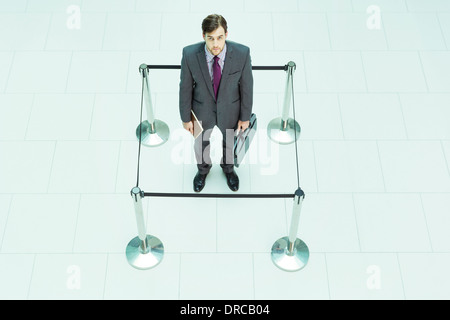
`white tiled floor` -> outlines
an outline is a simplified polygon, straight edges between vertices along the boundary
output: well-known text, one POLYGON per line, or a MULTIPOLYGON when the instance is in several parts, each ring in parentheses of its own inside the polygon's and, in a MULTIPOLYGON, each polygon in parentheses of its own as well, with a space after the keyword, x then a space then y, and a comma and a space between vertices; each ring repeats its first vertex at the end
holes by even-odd
MULTIPOLYGON (((450 1, 444 0, 291 0, 282 1, 230 0, 225 7, 207 0, 0 0, 0 299, 450 299, 450 232, 450 1), (218 10, 229 21, 229 39, 250 45, 253 65, 282 65, 293 60, 297 66, 294 78, 296 114, 303 131, 298 142, 301 186, 306 193, 298 234, 312 252, 306 269, 293 273, 283 272, 272 264, 269 251, 274 241, 288 233, 292 200, 246 199, 143 198, 148 233, 160 237, 166 249, 163 261, 156 268, 140 272, 126 263, 125 246, 138 234, 130 192, 136 181, 138 143, 134 134, 139 121, 141 82, 139 64, 180 64, 182 46, 201 40, 201 19, 218 10), (374 4, 380 8, 381 20, 380 29, 370 29, 365 25, 374 4), (80 29, 67 28, 71 4, 81 12, 80 29)), ((241 178, 241 193, 293 193, 296 188, 295 145, 282 146, 269 141, 266 134, 267 123, 282 112, 285 72, 255 71, 254 110, 259 119, 258 133, 244 164, 237 170, 241 178)), ((191 137, 179 127, 178 100, 179 70, 152 70, 150 83, 156 116, 170 125, 171 140, 159 148, 142 148, 139 186, 146 192, 191 192, 195 169, 191 137)), ((215 130, 212 153, 215 163, 203 193, 230 193, 220 169, 220 133, 215 130)))

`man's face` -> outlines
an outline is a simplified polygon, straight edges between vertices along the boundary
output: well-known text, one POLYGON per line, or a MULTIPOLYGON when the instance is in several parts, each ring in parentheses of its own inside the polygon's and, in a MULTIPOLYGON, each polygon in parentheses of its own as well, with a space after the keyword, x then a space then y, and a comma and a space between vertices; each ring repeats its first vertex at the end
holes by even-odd
POLYGON ((206 43, 206 46, 209 52, 215 56, 221 53, 224 48, 225 44, 225 41, 227 37, 228 33, 225 33, 225 32, 222 26, 210 33, 203 34, 203 37, 206 43))

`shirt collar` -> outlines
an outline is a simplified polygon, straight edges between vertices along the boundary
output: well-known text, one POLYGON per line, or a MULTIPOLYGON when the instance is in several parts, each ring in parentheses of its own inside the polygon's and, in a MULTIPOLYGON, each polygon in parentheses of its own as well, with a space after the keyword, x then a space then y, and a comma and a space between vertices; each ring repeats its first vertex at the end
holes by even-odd
MULTIPOLYGON (((218 56, 220 60, 224 61, 225 59, 227 49, 227 45, 225 42, 224 48, 220 54, 218 56)), ((214 57, 214 55, 210 53, 205 44, 205 48, 206 58, 209 63, 214 57)))

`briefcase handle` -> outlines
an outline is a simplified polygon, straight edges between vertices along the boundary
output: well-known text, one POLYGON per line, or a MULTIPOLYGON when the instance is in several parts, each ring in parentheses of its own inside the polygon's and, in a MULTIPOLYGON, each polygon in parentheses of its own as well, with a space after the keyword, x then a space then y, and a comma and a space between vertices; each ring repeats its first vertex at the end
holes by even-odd
POLYGON ((240 131, 240 129, 238 134, 235 134, 236 137, 241 138, 242 138, 248 134, 248 130, 249 131, 253 129, 256 130, 256 125, 257 121, 256 114, 254 113, 252 113, 249 121, 250 121, 249 127, 243 131, 240 131))

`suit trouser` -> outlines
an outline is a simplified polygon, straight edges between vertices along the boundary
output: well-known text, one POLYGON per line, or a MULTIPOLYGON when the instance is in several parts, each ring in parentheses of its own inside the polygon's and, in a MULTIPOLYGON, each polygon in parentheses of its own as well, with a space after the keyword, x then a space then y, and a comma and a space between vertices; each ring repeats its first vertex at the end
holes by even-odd
MULTIPOLYGON (((197 137, 194 142, 194 147, 195 155, 197 163, 198 171, 202 174, 208 174, 212 166, 210 155, 210 139, 213 128, 205 129, 204 130, 201 135, 197 137)), ((224 173, 228 173, 232 172, 234 168, 234 129, 228 129, 224 130, 220 129, 223 137, 222 142, 222 146, 223 152, 221 161, 220 165, 224 173)))

